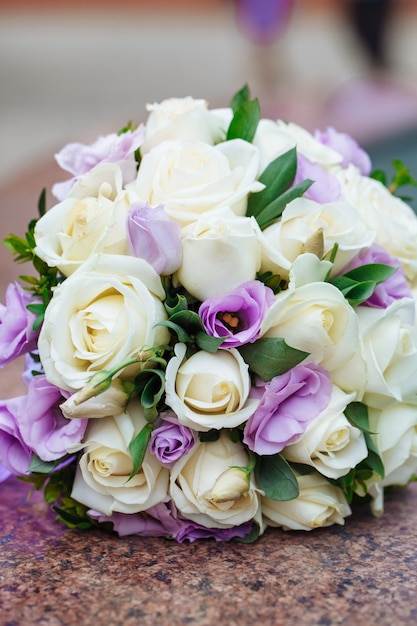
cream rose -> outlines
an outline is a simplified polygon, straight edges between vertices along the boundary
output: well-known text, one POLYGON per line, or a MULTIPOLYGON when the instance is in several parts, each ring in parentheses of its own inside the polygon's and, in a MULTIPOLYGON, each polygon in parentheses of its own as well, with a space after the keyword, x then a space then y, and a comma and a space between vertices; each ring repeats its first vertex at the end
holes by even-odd
POLYGON ((180 423, 200 431, 207 431, 211 429, 232 428, 241 424, 249 418, 256 408, 258 400, 248 398, 251 384, 247 365, 236 349, 220 350, 215 353, 200 351, 186 358, 186 344, 175 344, 175 355, 170 359, 166 371, 166 402, 176 414, 180 423))
MULTIPOLYGON (((154 326, 158 322, 167 318, 163 304, 164 292, 159 277, 145 261, 133 257, 113 255, 94 255, 75 272, 55 289, 53 297, 47 308, 38 343, 39 353, 48 381, 63 389, 74 391, 81 388, 96 371, 110 369, 135 356, 144 345, 153 346, 167 343, 169 336, 166 328, 154 326)), ((122 376, 127 376, 139 370, 139 366, 122 372, 122 376)))
POLYGON ((149 115, 145 127, 145 139, 141 149, 141 154, 144 155, 161 142, 168 140, 187 140, 202 141, 212 145, 224 139, 225 133, 220 121, 213 112, 208 110, 208 104, 206 100, 189 97, 184 98, 170 98, 161 102, 147 105, 149 115))
POLYGON ((130 402, 126 411, 120 414, 89 422, 83 442, 73 446, 69 452, 83 451, 77 470, 71 496, 88 507, 105 515, 110 515, 114 512, 135 513, 145 510, 157 504, 166 498, 169 484, 169 471, 161 466, 154 455, 147 451, 141 469, 128 481, 132 468, 132 461, 129 449, 129 445, 146 423, 140 403, 136 400, 130 402))
POLYGON ((417 393, 417 328, 414 321, 415 315, 415 303, 413 299, 404 298, 396 301, 385 309, 374 308, 362 306, 356 308, 363 345, 364 356, 367 364, 367 379, 364 399, 365 403, 381 409, 391 401, 403 401, 417 393))
POLYGON ((336 479, 345 475, 362 460, 367 457, 368 452, 363 432, 359 429, 351 425, 345 416, 344 412, 348 404, 355 399, 355 394, 346 394, 337 387, 333 386, 330 402, 324 411, 309 423, 305 431, 295 443, 288 445, 283 449, 282 454, 287 460, 312 466, 325 477, 336 479))
POLYGON ((407 277, 411 282, 417 275, 417 217, 411 208, 399 198, 392 195, 388 189, 381 183, 374 179, 359 175, 355 167, 351 166, 345 170, 341 170, 338 175, 344 199, 357 209, 362 219, 370 229, 375 230, 375 241, 387 249, 390 254, 399 259, 407 277))
POLYGON ((267 526, 281 527, 285 530, 302 530, 309 531, 316 528, 330 526, 334 524, 344 525, 344 518, 351 514, 351 510, 341 489, 331 484, 316 471, 310 474, 298 476, 299 494, 297 498, 289 501, 275 501, 265 497, 261 497, 261 508, 267 526))
POLYGON ((261 119, 256 132, 253 143, 259 148, 261 156, 260 167, 260 173, 264 170, 271 161, 294 147, 312 162, 320 164, 327 169, 339 165, 342 161, 342 156, 332 149, 317 140, 309 131, 294 123, 287 123, 281 120, 275 121, 267 119, 261 119))
MULTIPOLYGON (((265 248, 262 266, 265 271, 274 263, 276 256, 280 255, 289 262, 293 261, 308 248, 316 234, 321 235, 322 249, 320 257, 329 256, 336 243, 338 248, 332 271, 333 275, 337 274, 362 250, 368 248, 374 241, 374 232, 369 230, 355 209, 343 202, 337 202, 321 204, 305 198, 299 198, 286 205, 280 221, 263 230, 263 235, 267 243, 265 248), (271 260, 268 264, 268 250, 272 250, 270 254, 271 260)), ((284 271, 287 266, 282 264, 284 271)))
POLYGON ((238 139, 212 146, 200 141, 169 141, 161 143, 144 156, 140 165, 136 182, 128 186, 130 193, 136 194, 137 198, 154 206, 162 204, 169 217, 184 226, 197 220, 200 216, 223 206, 229 206, 236 215, 244 215, 246 211, 247 197, 250 192, 260 191, 264 186, 256 181, 259 159, 258 150, 246 141, 238 139))
MULTIPOLYGON (((246 467, 249 462, 249 456, 241 442, 232 442, 227 432, 221 431, 217 441, 203 443, 198 441, 193 449, 176 463, 171 470, 170 485, 170 494, 175 505, 181 514, 187 518, 208 528, 228 528, 239 525, 252 519, 256 516, 259 510, 259 495, 251 478, 248 482, 246 492, 241 496, 242 488, 239 480, 238 492, 230 494, 231 499, 220 502, 216 496, 216 481, 231 467, 246 467)), ((235 486, 235 481, 232 476, 232 491, 235 486)))
POLYGON ((193 296, 202 301, 212 297, 218 297, 228 294, 239 285, 250 280, 254 280, 260 267, 261 258, 260 230, 255 218, 237 217, 229 211, 223 211, 214 215, 201 218, 194 224, 184 230, 182 245, 182 263, 176 274, 176 278, 193 296))
POLYGON ((35 228, 36 254, 51 267, 56 267, 67 277, 94 253, 102 252, 110 254, 129 254, 126 236, 126 223, 129 206, 129 200, 126 193, 122 188, 123 174, 121 167, 117 164, 108 163, 98 165, 76 183, 67 199, 51 208, 38 221, 35 228))
POLYGON ((310 353, 308 359, 322 365, 330 372, 333 382, 347 392, 356 390, 358 400, 365 386, 366 378, 365 362, 362 356, 358 322, 355 312, 338 289, 329 283, 315 282, 296 287, 293 291, 287 290, 277 295, 276 301, 267 312, 261 330, 261 335, 268 337, 282 337, 288 345, 310 353))

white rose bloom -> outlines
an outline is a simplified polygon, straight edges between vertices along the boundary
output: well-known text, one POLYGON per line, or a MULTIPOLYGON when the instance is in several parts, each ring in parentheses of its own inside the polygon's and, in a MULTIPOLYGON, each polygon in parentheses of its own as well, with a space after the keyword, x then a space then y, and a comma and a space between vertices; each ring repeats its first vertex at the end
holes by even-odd
MULTIPOLYGON (((268 245, 264 250, 262 267, 267 271, 268 267, 268 249, 270 250, 271 262, 279 265, 279 261, 275 260, 278 254, 289 262, 293 262, 299 255, 303 253, 316 234, 322 233, 323 250, 321 256, 329 256, 335 244, 339 244, 332 271, 333 275, 338 274, 361 250, 369 248, 374 239, 374 232, 369 230, 355 209, 343 202, 336 202, 323 204, 304 198, 297 198, 288 204, 284 210, 280 220, 263 231, 263 235, 268 245)), ((284 270, 288 266, 281 264, 284 270)))
POLYGON ((364 356, 367 363, 367 380, 364 399, 364 403, 381 409, 392 400, 402 401, 417 393, 417 328, 414 321, 415 315, 415 303, 413 299, 404 298, 396 301, 385 309, 360 306, 356 309, 363 345, 364 356))
POLYGON ((366 382, 366 374, 365 361, 362 355, 358 322, 355 312, 338 289, 329 283, 323 282, 315 282, 300 286, 293 291, 289 289, 278 294, 275 302, 267 312, 261 330, 261 337, 282 337, 289 346, 308 352, 310 356, 307 359, 323 366, 330 372, 333 382, 347 392, 356 391, 358 401, 366 382))
POLYGON ((336 479, 345 475, 362 460, 367 457, 368 453, 363 432, 359 429, 351 425, 345 416, 344 412, 348 404, 355 399, 355 394, 346 394, 334 385, 329 404, 323 412, 308 424, 307 428, 297 441, 284 447, 282 454, 287 460, 312 466, 321 474, 329 478, 336 479))
MULTIPOLYGON (((83 387, 94 373, 103 369, 110 369, 135 356, 142 347, 160 345, 168 342, 169 334, 165 328, 154 326, 159 321, 165 320, 167 316, 162 301, 165 295, 159 277, 145 261, 133 257, 114 255, 94 255, 66 280, 57 287, 47 308, 38 343, 39 353, 48 381, 63 389, 74 391, 83 387)), ((122 372, 122 378, 139 370, 139 364, 122 372)))
POLYGON ((187 140, 202 141, 212 145, 224 139, 224 131, 219 120, 208 109, 207 101, 190 97, 170 98, 158 103, 150 104, 146 107, 149 113, 145 128, 145 139, 141 149, 142 156, 160 143, 167 140, 187 140))
POLYGON ((255 218, 237 217, 230 211, 222 211, 199 219, 197 222, 183 231, 182 250, 182 263, 176 274, 176 278, 193 296, 202 301, 212 297, 219 297, 227 294, 244 282, 255 279, 261 263, 261 246, 260 242, 261 232, 255 218))
MULTIPOLYGON (((383 480, 375 472, 367 484, 367 493, 372 497, 371 508, 374 515, 381 516, 384 510, 384 487, 395 486, 405 486, 417 471, 417 405, 414 400, 407 403, 392 403, 381 410, 369 407, 368 411, 370 428, 373 432, 372 436, 384 466, 385 475, 383 480)), ((358 493, 362 498, 365 494, 363 488, 358 488, 358 493)))
POLYGON ((388 189, 380 182, 371 178, 360 175, 355 167, 351 166, 345 170, 341 170, 338 175, 338 180, 340 181, 342 194, 345 200, 355 206, 359 213, 363 222, 371 229, 375 231, 375 241, 387 249, 390 254, 399 259, 410 282, 417 276, 417 217, 411 208, 399 198, 392 195, 388 189))
POLYGON ((236 139, 212 146, 200 141, 169 141, 161 143, 144 156, 140 165, 136 182, 128 186, 131 194, 153 206, 162 204, 169 217, 184 226, 195 221, 202 215, 224 206, 229 206, 235 215, 245 215, 248 193, 263 190, 263 185, 256 180, 259 160, 259 152, 254 146, 243 140, 236 139))
POLYGON ((126 235, 126 222, 130 204, 126 192, 122 190, 123 175, 121 167, 117 164, 108 163, 98 165, 78 181, 67 198, 50 209, 38 221, 35 228, 35 236, 36 244, 35 253, 51 267, 57 267, 66 277, 75 271, 81 264, 93 254, 100 252, 111 254, 129 254, 126 235))
POLYGON ((244 495, 230 494, 233 499, 220 502, 213 495, 216 483, 220 476, 232 466, 245 467, 249 464, 249 456, 241 442, 232 442, 227 432, 221 431, 218 441, 202 443, 198 441, 191 451, 176 462, 171 470, 170 485, 170 494, 176 507, 184 517, 209 528, 230 528, 246 522, 254 518, 259 510, 259 495, 251 478, 248 484, 247 491, 244 495))
POLYGON ((220 350, 215 353, 200 351, 186 359, 186 345, 178 343, 175 347, 175 356, 170 359, 166 371, 166 404, 172 408, 181 424, 200 431, 207 431, 211 429, 232 428, 240 425, 250 417, 258 405, 258 400, 248 398, 251 384, 247 365, 236 349, 220 350))
POLYGON ((260 169, 261 174, 269 163, 292 148, 296 147, 298 151, 314 163, 320 164, 327 169, 340 164, 342 161, 342 156, 332 149, 318 141, 309 131, 294 123, 287 123, 281 120, 275 122, 268 119, 261 119, 258 126, 253 142, 259 149, 261 154, 260 169))
POLYGON ((309 474, 298 476, 299 494, 297 498, 289 501, 275 501, 265 497, 261 497, 261 507, 267 526, 281 527, 285 530, 302 530, 309 531, 316 528, 330 526, 334 524, 344 525, 344 518, 351 514, 351 510, 341 489, 331 484, 320 474, 314 472, 309 474))
POLYGON ((132 461, 129 449, 129 445, 146 423, 140 403, 136 401, 131 401, 126 411, 120 414, 89 422, 83 442, 72 446, 69 452, 84 450, 78 465, 71 496, 86 506, 105 515, 111 515, 114 511, 131 514, 143 511, 157 504, 166 498, 169 484, 169 471, 161 466, 154 455, 147 451, 141 469, 128 481, 132 468, 132 461))

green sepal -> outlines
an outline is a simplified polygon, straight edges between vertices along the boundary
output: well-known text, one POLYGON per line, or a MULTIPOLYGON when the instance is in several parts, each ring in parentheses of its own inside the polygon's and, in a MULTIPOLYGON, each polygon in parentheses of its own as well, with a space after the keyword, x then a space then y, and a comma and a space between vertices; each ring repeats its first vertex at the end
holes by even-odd
POLYGON ((242 102, 235 112, 226 134, 226 141, 236 139, 241 139, 251 143, 255 135, 260 119, 260 107, 257 99, 253 99, 242 102))
POLYGON ((131 442, 129 445, 129 450, 132 461, 132 471, 127 481, 131 480, 137 473, 141 467, 146 453, 153 429, 153 425, 148 422, 131 442))
POLYGON ((256 279, 263 283, 265 286, 269 287, 273 291, 275 295, 279 293, 286 285, 286 281, 282 279, 280 275, 274 274, 270 270, 261 274, 257 273, 256 279))
POLYGON ((288 204, 295 199, 303 196, 304 194, 313 183, 312 179, 305 179, 305 180, 291 187, 268 205, 255 217, 262 231, 276 221, 282 214, 288 204))
POLYGON ((294 472, 286 460, 279 454, 272 455, 258 456, 256 460, 255 473, 258 486, 264 493, 267 498, 278 501, 287 501, 297 498, 299 494, 299 488, 297 479, 294 472))
POLYGON ((297 168, 297 155, 296 148, 291 148, 290 150, 274 159, 266 168, 259 178, 259 181, 265 185, 264 189, 256 193, 252 193, 248 200, 246 216, 257 216, 271 203, 285 192, 289 188, 295 177, 297 168))
POLYGON ((238 348, 239 351, 245 361, 255 373, 259 375, 264 381, 269 381, 274 377, 285 373, 300 363, 307 357, 309 353, 299 350, 288 345, 283 338, 261 338, 254 342, 246 344, 238 348))
POLYGON ((236 113, 240 106, 249 100, 250 94, 249 88, 246 83, 239 91, 234 94, 231 101, 230 106, 233 112, 236 113))

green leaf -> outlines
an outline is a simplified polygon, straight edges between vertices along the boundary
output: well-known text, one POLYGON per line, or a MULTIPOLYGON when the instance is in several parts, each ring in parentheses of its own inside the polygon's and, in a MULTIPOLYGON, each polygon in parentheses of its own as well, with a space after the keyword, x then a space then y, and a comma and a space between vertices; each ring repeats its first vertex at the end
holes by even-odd
POLYGON ((385 469, 383 463, 376 446, 370 434, 366 432, 364 434, 368 451, 368 456, 365 460, 364 463, 375 472, 383 479, 385 475, 385 469))
POLYGON ((148 382, 144 385, 143 390, 141 396, 141 403, 144 409, 148 409, 155 407, 160 400, 163 394, 165 387, 165 378, 164 373, 160 370, 153 370, 152 374, 150 374, 148 382))
POLYGON ((297 156, 296 149, 294 148, 279 156, 269 164, 259 178, 259 182, 263 183, 265 187, 262 191, 251 194, 248 200, 246 215, 255 217, 273 201, 280 196, 289 188, 295 177, 297 168, 297 156))
POLYGON ((234 114, 239 109, 241 105, 248 101, 250 96, 249 88, 246 83, 239 91, 234 94, 231 101, 230 106, 234 114))
POLYGON ((296 498, 299 494, 298 481, 293 471, 287 461, 279 454, 268 456, 261 456, 257 457, 255 472, 259 488, 263 490, 265 496, 273 500, 282 501, 287 501, 296 498))
POLYGON ((171 331, 176 334, 179 342, 186 343, 190 341, 190 337, 186 331, 179 325, 174 323, 169 320, 165 320, 156 324, 155 326, 165 326, 171 331))
POLYGON ((351 424, 356 427, 365 432, 369 432, 369 424, 368 409, 366 405, 360 402, 355 401, 348 404, 344 412, 345 415, 351 424))
POLYGON ((176 294, 174 301, 170 300, 170 304, 165 300, 165 308, 167 312, 169 317, 175 314, 188 309, 188 305, 187 300, 185 296, 180 294, 176 294))
MULTIPOLYGON (((38 202, 38 212, 40 217, 42 217, 46 212, 46 188, 43 188, 39 197, 38 202)), ((36 220, 32 220, 32 221, 29 225, 29 230, 33 232, 36 222, 36 220)))
POLYGON ((249 343, 240 347, 239 351, 245 361, 255 373, 259 375, 264 381, 268 381, 277 376, 285 373, 303 361, 308 355, 308 353, 288 346, 283 338, 261 338, 253 343, 249 343))
POLYGON ((279 293, 282 289, 286 287, 286 281, 282 279, 280 275, 273 274, 270 270, 261 274, 257 274, 256 279, 264 283, 265 286, 269 287, 273 291, 275 295, 279 293))
POLYGON ((344 275, 339 277, 336 277, 329 282, 338 288, 348 301, 351 306, 355 307, 362 303, 371 297, 375 290, 376 284, 374 281, 355 282, 344 275))
POLYGON ((260 108, 258 99, 244 101, 235 112, 227 132, 226 140, 241 139, 251 142, 256 132, 257 127, 260 120, 260 108))
POLYGON ((29 472, 39 473, 43 474, 47 474, 51 473, 55 469, 57 465, 57 461, 47 462, 41 459, 34 453, 32 456, 28 469, 29 472))
POLYGON ((355 281, 362 282, 371 280, 378 284, 382 283, 393 275, 398 269, 394 267, 386 264, 373 263, 360 266, 345 273, 343 276, 347 277, 355 281))
POLYGON ((198 331, 195 338, 197 346, 201 349, 211 353, 215 353, 223 342, 225 338, 219 337, 214 337, 210 335, 203 331, 198 331))
POLYGON ((235 537, 234 540, 240 543, 248 544, 253 543, 259 538, 260 534, 260 527, 258 523, 254 520, 252 520, 253 524, 252 530, 249 533, 243 537, 235 537))
POLYGON ((201 319, 197 313, 193 311, 187 310, 183 310, 176 313, 170 317, 169 321, 173 323, 177 324, 182 327, 185 331, 191 335, 195 335, 198 331, 205 330, 201 319))
POLYGON ((137 473, 140 469, 142 465, 152 433, 153 427, 151 424, 147 423, 141 430, 138 434, 131 442, 129 445, 129 451, 131 455, 132 461, 132 471, 128 479, 128 481, 132 479, 137 473))
POLYGON ((375 170, 370 174, 370 178, 374 179, 380 182, 384 185, 387 186, 387 176, 385 172, 381 170, 375 170))
POLYGON ((307 179, 290 188, 272 202, 259 213, 256 219, 261 229, 264 230, 281 216, 286 206, 295 199, 303 196, 303 195, 313 183, 314 181, 307 179))

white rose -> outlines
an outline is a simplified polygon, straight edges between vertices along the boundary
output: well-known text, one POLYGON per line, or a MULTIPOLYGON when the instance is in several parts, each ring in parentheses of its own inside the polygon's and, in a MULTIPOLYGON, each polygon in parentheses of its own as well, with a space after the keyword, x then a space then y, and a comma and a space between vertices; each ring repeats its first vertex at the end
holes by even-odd
POLYGON ((130 204, 126 192, 122 191, 123 174, 119 165, 106 163, 98 165, 78 181, 67 198, 47 211, 38 221, 35 228, 36 254, 50 266, 57 267, 65 276, 69 275, 94 253, 102 252, 110 254, 129 254, 126 236, 126 221, 130 204))
POLYGON ((320 474, 314 472, 310 474, 298 476, 299 494, 297 498, 289 501, 275 501, 265 497, 261 497, 261 507, 267 526, 281 527, 285 530, 303 530, 307 531, 317 528, 329 526, 336 524, 344 525, 344 518, 351 514, 351 510, 341 489, 331 484, 320 474))
MULTIPOLYGON (((141 347, 160 345, 168 342, 169 336, 166 328, 154 326, 159 321, 165 320, 167 316, 162 301, 165 295, 159 277, 145 261, 133 257, 114 255, 94 255, 75 272, 55 289, 53 296, 47 308, 38 343, 39 353, 48 381, 63 389, 71 391, 82 388, 94 373, 103 369, 108 370, 136 356, 141 347)), ((122 377, 138 370, 139 366, 122 372, 122 377)))
MULTIPOLYGON (((316 234, 322 234, 323 249, 320 256, 329 256, 336 243, 338 248, 332 271, 333 275, 338 274, 362 249, 366 249, 373 243, 374 235, 361 219, 357 211, 351 206, 343 202, 337 202, 321 204, 305 198, 298 198, 287 205, 280 220, 262 231, 268 246, 264 249, 263 268, 268 269, 267 257, 269 248, 272 264, 278 254, 291 263, 304 251, 316 234)), ((282 264, 284 271, 286 266, 282 264)))
POLYGON ((239 497, 238 493, 230 495, 233 499, 220 502, 212 495, 216 483, 220 476, 232 466, 245 467, 249 464, 249 456, 241 442, 232 442, 227 432, 221 430, 218 441, 202 443, 198 441, 191 451, 176 462, 171 470, 170 487, 170 494, 176 507, 184 517, 209 528, 231 528, 253 519, 259 511, 259 496, 251 478, 248 485, 247 492, 239 497))
POLYGON ((268 119, 261 119, 258 126, 253 142, 259 149, 261 154, 260 173, 266 168, 269 163, 292 148, 296 147, 298 151, 314 163, 318 163, 327 168, 340 164, 342 161, 342 156, 332 149, 318 141, 310 132, 298 125, 293 123, 287 123, 281 120, 276 122, 268 119))
POLYGON ((390 254, 399 259, 410 282, 417 276, 417 217, 411 208, 400 199, 392 195, 388 189, 380 182, 371 178, 359 175, 355 167, 351 166, 345 170, 341 170, 338 175, 344 199, 351 204, 356 207, 362 219, 370 229, 374 230, 376 236, 375 241, 387 249, 390 254))
POLYGON ((195 99, 191 97, 183 98, 170 98, 158 103, 148 104, 146 108, 150 113, 146 122, 144 143, 141 147, 141 155, 145 154, 158 144, 167 140, 187 140, 202 141, 212 145, 224 139, 224 131, 219 120, 208 108, 208 103, 202 99, 195 99))
POLYGON ((347 392, 356 391, 359 400, 366 381, 365 362, 361 352, 360 337, 357 317, 355 312, 338 289, 329 283, 323 282, 315 282, 281 292, 276 298, 276 302, 268 310, 261 329, 261 335, 268 337, 282 337, 290 346, 309 353, 307 360, 320 364, 330 372, 333 382, 347 392))
POLYGON ((308 424, 307 428, 297 441, 285 447, 282 454, 287 460, 312 466, 321 474, 329 478, 336 479, 346 474, 368 455, 368 452, 363 432, 359 429, 351 425, 345 416, 344 412, 348 404, 355 399, 355 394, 346 394, 337 387, 333 386, 330 402, 324 411, 308 424))
POLYGON ((246 141, 236 139, 213 146, 203 142, 193 141, 169 141, 161 143, 144 156, 140 165, 136 182, 129 186, 129 191, 140 199, 154 206, 162 204, 169 217, 184 226, 195 221, 202 215, 223 206, 229 206, 236 215, 245 215, 248 193, 263 189, 263 185, 256 181, 259 159, 258 150, 246 141))
POLYGON ((365 403, 382 409, 391 400, 402 401, 417 393, 417 328, 414 321, 415 313, 415 303, 413 299, 405 298, 394 302, 387 308, 383 309, 361 306, 356 309, 363 345, 363 350, 367 365, 367 380, 364 399, 365 403))
POLYGON ((182 244, 182 263, 176 274, 176 278, 193 296, 202 301, 212 297, 218 297, 228 294, 239 285, 250 280, 254 280, 260 267, 261 258, 260 230, 255 218, 235 217, 230 211, 201 218, 193 225, 184 230, 182 244))
POLYGON ((135 513, 146 510, 162 501, 167 495, 169 480, 169 471, 161 466, 154 455, 147 451, 141 469, 128 481, 132 468, 132 460, 129 450, 129 445, 146 423, 140 403, 136 401, 131 401, 126 411, 120 414, 89 422, 84 438, 83 443, 72 446, 70 452, 83 451, 77 470, 71 496, 88 507, 105 515, 110 515, 114 512, 135 513))
POLYGON ((211 429, 232 428, 241 424, 249 418, 256 408, 258 400, 248 398, 251 383, 247 365, 236 349, 220 350, 215 353, 200 351, 186 358, 186 344, 175 344, 175 356, 170 359, 166 371, 166 402, 176 414, 180 423, 200 431, 207 431, 211 429))

